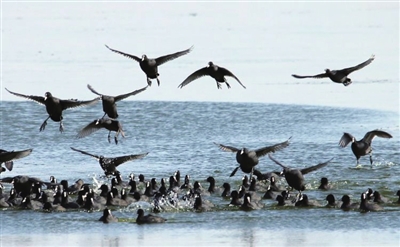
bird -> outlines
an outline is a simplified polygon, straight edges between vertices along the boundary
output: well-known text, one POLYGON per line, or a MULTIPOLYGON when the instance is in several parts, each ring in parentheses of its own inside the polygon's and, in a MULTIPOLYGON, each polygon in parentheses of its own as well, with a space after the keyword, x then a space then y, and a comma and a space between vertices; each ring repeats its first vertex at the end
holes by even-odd
POLYGON ((322 177, 320 181, 320 185, 319 185, 318 189, 323 190, 327 190, 331 189, 331 185, 329 183, 328 178, 324 177, 322 177))
POLYGON ((225 68, 219 66, 210 61, 207 66, 200 69, 194 72, 187 77, 178 87, 178 88, 182 88, 191 82, 201 77, 206 76, 210 76, 215 79, 217 86, 218 89, 222 89, 221 85, 219 84, 224 83, 227 85, 228 89, 232 87, 230 85, 226 80, 225 76, 233 77, 242 87, 246 89, 246 88, 241 82, 232 72, 225 68))
POLYGON ((114 217, 112 214, 110 209, 106 208, 103 210, 103 214, 99 219, 99 221, 103 221, 101 222, 106 223, 118 222, 118 218, 114 217))
POLYGON ((14 95, 28 99, 45 106, 46 110, 49 115, 40 127, 40 131, 44 130, 47 124, 47 120, 50 118, 56 122, 60 122, 59 130, 61 133, 64 131, 63 124, 63 119, 62 112, 67 109, 92 105, 98 101, 100 97, 90 100, 84 101, 80 101, 76 99, 71 99, 65 100, 54 97, 50 92, 46 92, 44 97, 40 96, 28 95, 17 93, 10 91, 6 88, 5 88, 8 92, 14 95))
POLYGON ((218 146, 222 151, 231 152, 236 152, 236 159, 239 164, 239 166, 234 169, 230 175, 230 177, 234 176, 239 168, 245 173, 250 173, 250 177, 252 176, 254 167, 259 163, 259 157, 264 156, 269 153, 281 150, 289 145, 291 137, 287 141, 270 146, 260 148, 256 150, 250 150, 246 148, 241 149, 216 143, 213 143, 218 146))
POLYGON ((1 149, 0 150, 0 174, 6 171, 6 167, 8 171, 12 171, 13 167, 13 160, 14 160, 26 157, 26 156, 30 155, 33 149, 29 149, 18 151, 8 151, 1 149), (5 168, 1 166, 4 162, 5 164, 5 168))
POLYGON ((339 208, 340 206, 340 202, 336 201, 335 196, 332 194, 328 194, 325 199, 326 199, 328 203, 327 203, 326 207, 333 208, 339 208))
POLYGON ((136 223, 138 224, 142 224, 159 223, 163 223, 167 221, 165 218, 158 216, 150 214, 146 215, 144 214, 144 210, 142 209, 138 209, 137 211, 137 215, 138 215, 136 219, 136 223))
POLYGON ((359 207, 359 203, 353 202, 355 203, 351 203, 351 200, 349 196, 347 195, 343 195, 341 199, 342 203, 340 207, 343 211, 348 211, 354 209, 358 209, 359 207))
POLYGON ((268 153, 268 157, 274 162, 282 167, 283 167, 282 175, 284 175, 287 182, 289 186, 298 191, 301 196, 301 192, 305 190, 304 175, 308 173, 324 167, 329 164, 333 158, 327 161, 314 166, 309 167, 301 169, 298 169, 290 168, 284 165, 275 159, 269 154, 268 153))
POLYGON ((317 201, 313 200, 309 200, 307 195, 306 194, 302 194, 299 199, 295 204, 296 207, 319 207, 321 206, 317 201))
POLYGON ((373 203, 369 203, 367 200, 367 195, 364 193, 362 193, 361 196, 361 200, 359 208, 361 211, 362 212, 367 212, 382 211, 383 209, 380 205, 373 203))
POLYGON ((335 70, 325 69, 325 73, 318 74, 316 75, 306 76, 302 76, 294 74, 292 74, 292 76, 299 79, 308 78, 318 78, 316 79, 328 77, 335 83, 340 83, 346 86, 350 85, 352 82, 350 78, 348 78, 348 75, 353 72, 357 70, 361 69, 368 65, 376 58, 373 54, 369 59, 362 63, 355 66, 338 70, 335 70))
POLYGON ((148 86, 145 87, 128 93, 116 96, 110 96, 98 93, 89 83, 87 86, 90 91, 99 96, 102 101, 102 105, 104 113, 103 118, 107 115, 110 118, 114 119, 118 118, 118 115, 116 106, 116 102, 120 101, 124 99, 142 92, 146 90, 148 86))
POLYGON ((357 161, 357 165, 359 165, 359 161, 360 157, 369 154, 370 158, 370 161, 371 167, 373 162, 372 157, 372 142, 375 137, 388 138, 392 138, 392 135, 386 132, 381 130, 376 129, 366 133, 363 138, 359 141, 357 141, 355 137, 350 134, 345 132, 341 138, 339 142, 339 145, 344 148, 345 147, 351 142, 351 148, 353 153, 356 157, 357 161))
POLYGON ((41 186, 44 185, 55 185, 53 184, 48 182, 44 182, 38 178, 20 175, 12 177, 7 177, 0 179, 0 182, 7 183, 12 183, 17 194, 18 195, 23 198, 28 196, 31 195, 33 185, 38 184, 41 186))
POLYGON ((158 70, 158 66, 159 66, 167 62, 175 59, 179 57, 187 54, 193 50, 193 46, 188 49, 174 53, 166 55, 156 58, 148 58, 147 55, 142 55, 142 57, 140 58, 134 55, 115 50, 106 45, 105 45, 108 49, 116 53, 117 53, 134 60, 138 62, 143 72, 146 73, 148 86, 152 85, 151 79, 156 79, 159 87, 160 85, 160 81, 158 77, 159 75, 158 70))
POLYGON ((116 132, 114 139, 115 143, 118 144, 118 137, 120 133, 122 137, 125 137, 125 134, 122 125, 120 121, 108 118, 102 118, 94 120, 80 130, 77 135, 77 138, 82 138, 87 136, 100 129, 104 128, 108 130, 109 130, 108 138, 108 142, 111 143, 111 132, 114 131, 116 132))
POLYGON ((120 173, 116 168, 120 165, 128 161, 139 159, 143 158, 144 157, 148 154, 148 152, 146 153, 130 155, 109 158, 102 156, 91 154, 87 152, 76 149, 72 147, 70 148, 73 150, 79 152, 83 154, 91 156, 98 160, 100 165, 104 172, 106 176, 112 175, 115 176, 120 173))

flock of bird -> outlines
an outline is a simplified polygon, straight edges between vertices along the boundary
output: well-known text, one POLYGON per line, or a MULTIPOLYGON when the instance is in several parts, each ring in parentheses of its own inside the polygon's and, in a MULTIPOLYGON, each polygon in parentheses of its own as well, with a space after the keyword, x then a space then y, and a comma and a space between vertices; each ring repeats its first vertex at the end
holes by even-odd
MULTIPOLYGON (((204 189, 198 180, 191 184, 189 175, 185 175, 185 181, 181 183, 179 170, 169 177, 169 186, 163 178, 159 185, 154 177, 147 182, 142 173, 137 182, 133 173, 129 175, 129 181, 123 181, 121 173, 116 169, 120 165, 129 161, 143 158, 149 153, 135 154, 117 157, 106 157, 70 147, 72 150, 96 159, 107 178, 111 178, 111 185, 85 183, 80 179, 70 186, 66 180, 59 182, 51 175, 49 183, 30 176, 19 176, 0 178, 0 207, 52 211, 79 210, 103 210, 103 215, 99 220, 106 223, 119 221, 111 212, 112 208, 125 207, 141 201, 149 204, 154 212, 159 212, 181 208, 199 211, 207 211, 216 206, 204 197, 212 195, 220 196, 230 201, 227 205, 244 210, 260 209, 264 206, 261 200, 272 199, 278 201, 277 206, 322 206, 309 199, 304 192, 306 183, 303 175, 329 165, 332 159, 304 169, 289 168, 270 155, 287 147, 290 143, 290 139, 274 145, 252 150, 215 143, 215 145, 223 151, 235 153, 238 165, 229 176, 234 176, 239 169, 250 176, 244 175, 241 186, 236 190, 231 190, 230 183, 223 183, 223 191, 218 192, 215 179, 210 176, 207 180, 209 187, 204 189), (275 163, 283 168, 282 172, 263 173, 255 168, 259 162, 259 158, 267 155, 275 163), (288 188, 280 187, 277 182, 281 176, 285 178, 288 188), (14 184, 8 193, 4 193, 2 183, 14 184), (291 189, 298 192, 296 196, 291 195, 291 189)), ((64 132, 62 112, 67 109, 92 105, 101 100, 104 114, 101 118, 93 120, 78 132, 77 137, 83 138, 100 129, 108 130, 108 141, 111 142, 111 132, 115 132, 114 141, 118 145, 118 135, 124 136, 124 131, 118 119, 117 102, 142 92, 152 85, 152 80, 156 78, 158 86, 160 86, 158 67, 167 62, 190 53, 194 47, 181 51, 152 59, 143 54, 142 58, 110 48, 106 45, 108 49, 138 62, 147 79, 147 86, 128 93, 116 96, 110 96, 99 93, 92 86, 87 85, 88 89, 99 97, 90 100, 82 101, 75 99, 58 99, 48 92, 43 96, 27 95, 7 90, 11 94, 31 100, 45 106, 48 116, 39 128, 40 132, 45 130, 48 118, 59 123, 59 131, 64 132)), ((329 207, 336 207, 346 210, 356 209, 364 212, 382 210, 380 204, 387 202, 379 192, 370 189, 362 193, 360 203, 351 203, 349 195, 343 195, 340 205, 330 193, 326 198, 329 207)), ((350 133, 344 133, 339 142, 340 147, 345 147, 350 144, 358 165, 362 156, 369 155, 372 166, 372 141, 375 137, 392 138, 391 134, 381 130, 373 130, 366 133, 364 137, 358 141, 350 133)), ((209 62, 208 65, 190 74, 178 87, 182 88, 202 76, 210 76, 215 79, 218 90, 223 82, 230 88, 226 77, 232 77, 244 88, 244 84, 229 70, 209 62)), ((324 73, 308 76, 291 75, 296 78, 329 78, 334 82, 347 86, 352 83, 349 74, 368 65, 375 59, 372 55, 368 60, 355 66, 339 70, 326 69, 324 73)), ((17 151, 0 150, 0 164, 6 167, 1 166, 0 173, 13 170, 13 161, 31 155, 32 149, 17 151)), ((136 223, 161 223, 167 220, 154 214, 145 215, 144 209, 138 208, 136 223)), ((318 189, 329 190, 328 179, 324 176, 318 189)), ((397 193, 399 199, 396 203, 400 203, 400 189, 397 193)))

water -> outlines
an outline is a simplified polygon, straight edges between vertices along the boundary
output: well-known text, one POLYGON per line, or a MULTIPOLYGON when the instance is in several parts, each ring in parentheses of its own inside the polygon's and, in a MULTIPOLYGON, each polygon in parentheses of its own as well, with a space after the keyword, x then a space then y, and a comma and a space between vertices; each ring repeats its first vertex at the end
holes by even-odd
MULTIPOLYGON (((190 173, 192 183, 197 180, 207 187, 206 177, 214 175, 218 186, 227 181, 235 188, 239 187, 243 173, 239 170, 234 177, 228 177, 236 165, 235 154, 221 152, 213 142, 240 147, 256 148, 281 142, 292 136, 292 143, 288 148, 274 154, 275 158, 290 166, 301 168, 334 158, 333 162, 324 168, 306 175, 306 193, 324 206, 326 194, 332 193, 338 198, 348 193, 354 201, 359 201, 360 194, 368 188, 376 189, 392 201, 396 200, 395 192, 399 189, 399 132, 398 115, 391 112, 360 109, 271 104, 235 103, 122 101, 118 106, 121 121, 126 131, 126 138, 121 138, 118 145, 107 142, 107 131, 101 130, 81 139, 76 139, 75 135, 85 124, 102 115, 101 104, 89 107, 65 111, 64 133, 58 133, 58 123, 49 122, 44 132, 39 132, 39 127, 46 116, 44 107, 31 102, 10 102, 2 101, 1 113, 13 111, 8 118, 2 118, 2 147, 11 150, 35 148, 30 156, 16 161, 13 172, 2 173, 2 177, 20 175, 28 175, 48 181, 50 175, 73 182, 80 178, 92 184, 94 176, 101 181, 102 170, 96 160, 73 151, 68 147, 73 147, 96 154, 112 157, 121 155, 149 152, 147 157, 121 165, 119 169, 126 181, 129 173, 144 174, 146 178, 167 178, 179 169, 182 176, 190 173), (380 127, 394 135, 392 139, 374 139, 374 165, 370 168, 368 156, 361 158, 361 168, 355 168, 355 159, 349 147, 343 149, 338 147, 338 141, 345 130, 360 139, 365 132, 380 127), (318 191, 317 187, 322 176, 328 177, 334 188, 329 191, 318 191)), ((115 215, 125 221, 107 225, 97 221, 103 212, 80 212, 50 213, 8 210, 2 211, 2 245, 13 245, 42 243, 51 245, 56 239, 53 235, 64 238, 67 245, 85 245, 89 244, 118 246, 133 245, 175 245, 175 239, 183 240, 178 245, 187 245, 187 241, 195 241, 200 245, 222 245, 259 246, 269 241, 290 246, 300 241, 307 245, 325 244, 335 246, 346 244, 353 246, 376 243, 394 245, 398 243, 399 216, 400 206, 389 203, 382 212, 364 214, 324 208, 302 209, 282 209, 275 207, 275 201, 264 200, 265 206, 260 210, 245 212, 227 207, 230 202, 213 195, 205 197, 216 205, 215 211, 198 213, 187 210, 175 210, 159 213, 169 221, 158 226, 137 226, 134 222, 137 206, 113 210, 115 215), (382 236, 382 240, 366 237, 373 234, 382 236)), ((280 169, 267 157, 262 157, 258 169, 264 172, 280 169)))
MULTIPOLYGON (((325 205, 326 194, 333 193, 337 198, 348 193, 355 202, 367 188, 376 189, 392 201, 400 185, 398 177, 400 160, 399 125, 399 4, 375 2, 353 3, 243 3, 89 3, 64 2, 30 3, 2 2, 2 37, 0 125, 1 148, 8 150, 35 149, 30 156, 16 161, 13 172, 1 173, 1 177, 27 175, 48 181, 50 175, 73 182, 80 178, 89 183, 103 174, 96 160, 73 151, 72 147, 108 157, 149 152, 148 157, 121 165, 119 169, 125 180, 128 173, 143 174, 148 178, 167 178, 179 169, 182 176, 190 174, 193 182, 198 179, 206 188, 205 178, 215 176, 218 186, 225 182, 238 187, 243 175, 239 170, 233 178, 228 176, 236 166, 235 154, 221 152, 212 142, 253 149, 284 141, 292 136, 291 146, 273 155, 276 159, 292 167, 304 167, 335 158, 327 167, 306 175, 306 194, 325 205), (43 95, 46 90, 61 98, 91 99, 95 96, 85 87, 89 83, 100 93, 115 95, 138 89, 146 85, 145 76, 136 63, 105 49, 104 44, 139 56, 143 53, 155 57, 195 46, 192 53, 160 66, 161 87, 153 86, 144 92, 118 104, 119 115, 127 136, 118 145, 107 143, 107 131, 99 131, 83 139, 74 138, 79 129, 102 115, 101 105, 64 111, 64 133, 59 133, 58 124, 50 120, 44 132, 39 133, 39 127, 47 116, 43 106, 24 101, 8 93, 4 89, 30 95, 43 95), (349 147, 342 149, 337 144, 344 131, 361 139, 366 132, 378 128, 393 134, 393 139, 373 139, 375 165, 370 168, 368 157, 361 158, 361 168, 355 168, 355 159, 349 147), (202 78, 181 89, 176 88, 191 72, 206 65, 210 60, 233 71, 246 86, 246 90, 229 78, 232 89, 217 90, 212 78, 202 78), (321 73, 325 68, 338 69, 355 65, 367 59, 373 53, 377 57, 369 66, 350 75, 354 83, 347 87, 322 79, 297 80, 291 77, 291 73, 306 74, 321 73), (321 176, 328 177, 334 188, 325 192, 317 190, 321 176)), ((389 203, 382 212, 364 214, 324 208, 302 209, 281 209, 274 207, 274 202, 266 200, 264 209, 248 212, 237 211, 226 206, 229 202, 216 196, 206 197, 218 206, 211 212, 197 213, 186 210, 161 212, 168 222, 161 225, 139 226, 134 223, 137 206, 113 210, 114 214, 125 221, 107 225, 96 221, 102 213, 72 212, 47 214, 42 212, 9 210, 0 210, 1 246, 7 246, 178 246, 197 245, 264 246, 268 244, 282 246, 399 246, 399 206, 389 203)), ((264 172, 280 169, 265 156, 257 167, 264 172)), ((5 184, 7 192, 11 185, 5 184)))

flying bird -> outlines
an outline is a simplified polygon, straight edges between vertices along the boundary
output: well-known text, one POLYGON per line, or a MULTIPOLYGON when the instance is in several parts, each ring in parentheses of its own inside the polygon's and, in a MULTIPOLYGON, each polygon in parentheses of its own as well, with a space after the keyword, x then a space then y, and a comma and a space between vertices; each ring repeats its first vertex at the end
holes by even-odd
POLYGON ((230 177, 234 176, 239 168, 245 173, 250 173, 250 177, 252 176, 254 167, 259 163, 259 158, 267 154, 275 152, 281 150, 289 145, 291 136, 287 141, 270 146, 265 147, 254 150, 250 150, 246 148, 241 149, 230 146, 214 143, 222 150, 228 152, 236 152, 236 159, 239 164, 233 171, 230 175, 230 177))
POLYGON ((99 95, 101 100, 102 100, 102 104, 104 113, 103 118, 107 115, 109 116, 107 117, 114 119, 118 118, 118 115, 116 105, 117 107, 116 102, 117 102, 131 96, 135 95, 144 91, 147 89, 147 86, 143 88, 133 91, 129 93, 116 96, 110 96, 101 94, 96 91, 92 86, 88 84, 87 86, 89 90, 95 94, 99 95))
POLYGON ((201 77, 206 76, 210 76, 216 80, 217 86, 218 89, 222 89, 221 85, 219 84, 224 83, 226 83, 227 87, 230 88, 230 84, 226 80, 225 76, 233 77, 243 88, 246 88, 234 74, 227 69, 216 65, 212 62, 210 61, 207 66, 200 69, 194 72, 187 77, 177 88, 181 88, 193 81, 201 77))
POLYGON ((40 96, 28 95, 17 93, 10 91, 6 88, 5 88, 8 92, 14 95, 25 98, 46 106, 46 110, 49 115, 40 127, 40 131, 44 130, 47 124, 47 120, 50 118, 56 122, 60 122, 60 126, 59 129, 61 133, 64 130, 62 122, 63 120, 62 112, 67 109, 71 108, 80 107, 91 105, 97 102, 100 98, 98 97, 92 100, 84 101, 79 101, 75 99, 64 100, 54 97, 50 92, 46 92, 44 97, 40 96))
POLYGON ((342 147, 346 147, 351 141, 351 148, 357 160, 357 165, 359 164, 359 160, 361 156, 364 156, 368 154, 370 155, 370 164, 372 165, 373 162, 372 157, 372 141, 377 135, 377 137, 386 138, 392 138, 392 135, 384 131, 378 130, 374 130, 367 132, 363 138, 359 141, 357 141, 355 137, 354 137, 350 134, 345 132, 341 138, 338 144, 342 147))
POLYGON ((105 45, 108 49, 112 51, 134 60, 138 62, 143 72, 146 74, 147 78, 147 82, 150 87, 152 83, 150 79, 156 79, 159 87, 160 83, 159 79, 158 66, 159 66, 167 62, 175 59, 179 57, 187 54, 192 51, 193 47, 193 46, 188 49, 171 54, 166 55, 156 58, 148 58, 147 55, 142 55, 142 58, 137 57, 137 56, 122 52, 111 48, 106 45, 105 45))
POLYGON ((72 147, 70 148, 73 150, 79 152, 83 154, 88 155, 98 160, 100 165, 104 172, 106 176, 112 175, 115 176, 121 173, 116 169, 119 165, 120 165, 126 162, 138 159, 145 157, 148 153, 139 154, 133 155, 129 155, 117 157, 109 158, 102 156, 91 154, 87 152, 76 149, 72 147))
POLYGON ((23 158, 31 154, 32 150, 32 149, 23 150, 19 151, 8 151, 1 149, 0 150, 0 173, 5 172, 7 168, 8 172, 9 171, 12 171, 13 167, 13 160, 23 158), (3 162, 4 163, 6 168, 5 168, 1 166, 3 162))
POLYGON ((359 70, 370 64, 375 58, 374 54, 368 60, 353 67, 346 68, 338 70, 335 70, 325 69, 325 73, 318 74, 316 75, 306 76, 302 76, 294 74, 292 74, 292 76, 299 79, 308 78, 318 78, 316 79, 328 77, 335 83, 340 83, 346 86, 350 85, 352 82, 350 78, 348 78, 348 75, 353 72, 357 70, 359 70))
POLYGON ((77 137, 80 138, 86 137, 94 132, 103 128, 109 130, 108 139, 108 140, 111 144, 111 132, 114 131, 116 132, 115 137, 114 135, 115 144, 118 144, 118 137, 120 133, 122 137, 126 137, 122 127, 121 123, 117 120, 106 118, 102 117, 104 118, 94 120, 87 125, 78 132, 77 137))

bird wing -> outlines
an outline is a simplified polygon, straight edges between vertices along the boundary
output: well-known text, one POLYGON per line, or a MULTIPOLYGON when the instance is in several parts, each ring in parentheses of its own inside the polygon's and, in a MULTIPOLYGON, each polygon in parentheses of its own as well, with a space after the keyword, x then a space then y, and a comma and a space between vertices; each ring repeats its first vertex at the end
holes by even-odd
POLYGON ((257 157, 265 156, 266 154, 284 149, 284 147, 285 149, 288 145, 289 147, 291 136, 287 141, 273 145, 274 146, 269 146, 265 147, 255 150, 257 157))
POLYGON ((9 161, 18 159, 23 158, 27 156, 31 153, 33 149, 26 149, 28 150, 16 151, 11 151, 9 152, 4 150, 0 150, 0 163, 9 161))
POLYGON ((92 92, 97 95, 101 96, 103 95, 99 93, 89 84, 87 84, 88 89, 92 92))
POLYGON ((182 88, 182 87, 199 78, 210 74, 208 72, 208 67, 204 67, 194 72, 187 77, 178 87, 178 88, 182 88))
POLYGON ((362 140, 368 143, 371 143, 373 139, 377 136, 383 138, 392 138, 392 135, 384 131, 378 130, 374 130, 366 133, 362 140))
POLYGON ((8 90, 9 89, 5 88, 8 92, 14 95, 28 99, 36 102, 37 103, 44 105, 45 105, 45 98, 41 96, 27 95, 22 94, 13 92, 8 90))
POLYGON ((268 154, 268 157, 274 162, 282 167, 286 169, 288 169, 288 167, 287 167, 272 157, 271 154, 268 154))
POLYGON ((98 121, 97 119, 93 121, 80 130, 77 135, 77 138, 81 138, 85 137, 102 128, 103 126, 99 119, 98 121))
POLYGON ((215 145, 219 146, 219 147, 222 151, 231 152, 238 152, 239 150, 240 149, 230 146, 228 146, 220 144, 214 142, 215 145))
POLYGON ((97 159, 100 159, 100 156, 94 155, 87 152, 76 149, 72 147, 69 147, 73 150, 79 152, 83 154, 91 156, 97 159))
POLYGON ((121 95, 114 97, 115 102, 119 101, 128 97, 131 96, 135 95, 142 92, 146 90, 148 86, 145 87, 126 94, 121 95))
POLYGON ((133 55, 126 53, 116 50, 115 50, 111 48, 106 45, 105 45, 108 49, 114 52, 122 55, 129 58, 133 59, 138 62, 142 61, 141 60, 140 58, 134 55, 133 55))
POLYGON ((63 110, 71 108, 81 107, 91 105, 97 103, 100 99, 100 97, 98 97, 92 100, 84 101, 79 101, 75 99, 65 100, 60 100, 60 104, 61 104, 63 110))
POLYGON ((140 159, 148 155, 148 151, 147 153, 132 155, 121 156, 119 157, 114 158, 114 164, 116 168, 119 165, 128 161, 139 159, 140 159))
POLYGON ((291 75, 295 78, 301 79, 308 78, 316 78, 316 79, 328 77, 329 76, 325 73, 322 73, 320 74, 308 76, 304 76, 293 74, 291 75))
POLYGON ((323 163, 321 163, 317 165, 305 168, 300 170, 303 175, 316 170, 326 166, 327 164, 333 160, 333 158, 331 158, 331 159, 323 163))
POLYGON ((14 179, 14 177, 7 177, 0 179, 0 182, 5 183, 12 183, 12 182, 14 179))
POLYGON ((229 76, 234 78, 242 87, 246 89, 246 88, 234 74, 227 69, 222 67, 218 67, 218 71, 219 69, 225 76, 229 76))
POLYGON ((191 51, 192 51, 194 46, 191 46, 190 48, 183 51, 175 52, 177 53, 170 54, 156 58, 155 60, 158 67, 164 63, 177 58, 186 54, 187 54, 191 51))
POLYGON ((351 134, 344 132, 344 133, 339 142, 339 144, 341 147, 345 147, 350 143, 355 141, 356 140, 351 134))
POLYGON ((370 64, 375 58, 375 55, 371 55, 371 57, 369 59, 364 62, 357 65, 353 67, 346 68, 341 70, 343 72, 347 75, 366 66, 370 64))

